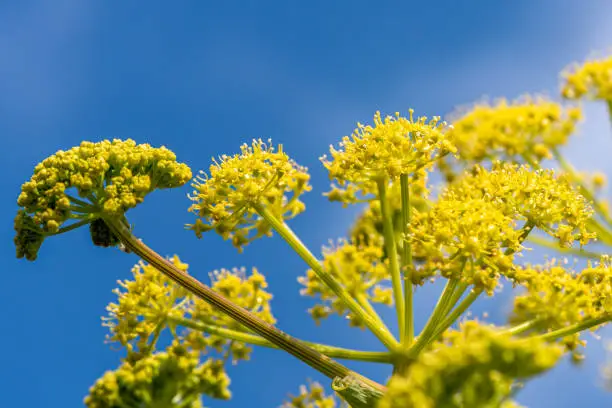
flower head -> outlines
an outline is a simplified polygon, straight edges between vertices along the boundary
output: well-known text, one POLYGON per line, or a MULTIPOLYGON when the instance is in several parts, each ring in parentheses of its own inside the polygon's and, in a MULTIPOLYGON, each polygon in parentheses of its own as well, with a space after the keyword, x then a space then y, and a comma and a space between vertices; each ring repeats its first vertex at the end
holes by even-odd
POLYGON ((471 110, 453 120, 453 127, 448 133, 454 140, 460 160, 479 163, 485 160, 502 159, 513 161, 523 159, 538 161, 551 156, 551 149, 566 143, 581 116, 579 108, 564 108, 559 104, 540 98, 525 97, 512 103, 502 98, 494 105, 483 104, 474 106, 471 110))
POLYGON ((415 257, 422 260, 411 275, 415 284, 422 284, 424 280, 439 272, 445 277, 458 279, 465 283, 487 291, 491 295, 497 284, 498 278, 512 268, 515 253, 522 249, 522 232, 515 219, 505 214, 494 204, 481 198, 472 199, 457 195, 450 191, 443 195, 428 212, 416 213, 413 220, 412 231, 406 242, 412 242, 415 257))
POLYGON ((517 380, 526 380, 552 368, 558 360, 562 353, 560 348, 536 339, 516 339, 500 333, 493 328, 481 325, 475 322, 464 323, 460 331, 448 333, 444 342, 434 344, 431 350, 420 355, 403 373, 394 375, 388 385, 388 391, 379 404, 378 408, 491 407, 505 407, 516 406, 510 400, 513 383, 517 380))
POLYGON ((374 125, 365 125, 359 124, 351 136, 345 136, 342 141, 338 150, 333 147, 330 148, 331 160, 323 156, 322 161, 329 172, 330 179, 337 181, 342 188, 352 183, 359 189, 365 192, 373 190, 372 183, 379 179, 389 179, 394 180, 403 174, 412 174, 420 169, 430 167, 439 157, 455 151, 454 145, 445 133, 446 123, 440 121, 437 116, 428 122, 426 117, 420 117, 415 121, 411 109, 409 118, 401 117, 398 112, 393 116, 382 117, 379 111, 374 115, 374 125))
POLYGON ((180 345, 174 344, 165 352, 159 352, 143 358, 134 362, 127 361, 114 371, 108 371, 90 388, 89 393, 84 402, 88 408, 109 408, 129 406, 161 406, 171 408, 203 408, 201 398, 202 394, 219 399, 229 399, 231 395, 228 389, 230 380, 225 373, 222 361, 210 359, 201 363, 199 353, 189 351, 180 345))
MULTIPOLYGON (((121 289, 113 291, 118 297, 117 302, 110 303, 107 308, 109 315, 103 322, 110 330, 109 340, 120 344, 128 350, 128 356, 140 356, 155 349, 156 343, 162 332, 169 328, 175 340, 192 349, 209 355, 215 352, 222 352, 225 358, 231 358, 234 362, 250 358, 251 347, 242 342, 229 340, 216 334, 210 334, 204 330, 208 327, 245 331, 242 326, 201 299, 197 298, 161 273, 154 266, 140 262, 132 269, 133 279, 120 282, 121 289), (176 326, 182 326, 185 330, 177 331, 176 326)), ((275 324, 270 305, 271 295, 266 291, 267 285, 266 278, 255 269, 247 276, 245 269, 235 269, 231 271, 223 269, 211 273, 212 288, 234 303, 250 311, 268 323, 275 324)), ((182 263, 175 255, 171 261, 180 269, 187 273, 188 264, 182 263)))
POLYGON ((21 208, 15 220, 17 256, 32 260, 36 258, 38 250, 45 237, 67 231, 76 226, 94 221, 102 216, 120 216, 143 201, 146 195, 156 189, 172 188, 185 184, 191 177, 191 171, 187 165, 177 162, 175 154, 164 147, 154 148, 147 144, 138 144, 129 139, 124 141, 116 139, 112 141, 105 140, 97 143, 85 142, 67 151, 60 151, 44 160, 36 166, 30 180, 23 184, 17 202, 21 208), (82 221, 71 224, 74 219, 82 221))
POLYGON ((588 61, 581 66, 577 66, 563 75, 565 82, 563 85, 561 93, 566 99, 578 99, 586 96, 589 99, 612 101, 612 56, 603 59, 588 61))
MULTIPOLYGON (((586 268, 579 272, 574 271, 565 267, 560 263, 554 260, 543 266, 529 266, 518 268, 510 277, 513 282, 523 288, 523 292, 514 298, 514 308, 510 319, 512 323, 521 323, 536 319, 540 322, 537 327, 552 330, 560 329, 590 319, 594 319, 612 314, 612 267, 608 258, 604 258, 598 263, 589 262, 586 268)), ((570 351, 575 351, 576 347, 584 343, 580 340, 579 333, 561 340, 570 351)))
POLYGON ((215 161, 210 167, 210 176, 203 173, 195 179, 193 185, 195 189, 190 198, 194 203, 188 210, 198 216, 196 223, 187 227, 194 230, 197 236, 201 237, 202 232, 214 229, 225 239, 232 239, 234 245, 239 249, 254 239, 271 233, 271 226, 259 217, 253 206, 262 205, 266 207, 279 219, 289 219, 304 211, 305 207, 300 198, 301 194, 310 190, 308 173, 289 158, 280 144, 278 150, 260 140, 254 140, 250 146, 245 144, 241 146, 241 153, 233 156, 222 156, 219 162, 215 161))
POLYGON ((566 247, 578 240, 583 246, 596 236, 588 230, 587 223, 593 214, 593 210, 585 198, 563 177, 556 176, 553 170, 532 170, 527 166, 521 166, 505 163, 496 162, 490 171, 480 166, 474 167, 471 172, 449 188, 459 197, 483 199, 493 204, 504 214, 515 220, 521 220, 558 239, 560 244, 566 247))
MULTIPOLYGON (((133 280, 118 281, 120 288, 114 289, 113 293, 117 295, 118 300, 109 304, 107 308, 109 316, 103 318, 104 324, 111 331, 107 338, 110 342, 117 342, 127 349, 129 355, 133 353, 145 353, 155 346, 149 342, 155 341, 161 331, 165 329, 170 319, 183 318, 189 311, 184 299, 191 296, 187 291, 173 282, 153 266, 141 261, 132 268, 133 280)), ((189 265, 180 261, 179 257, 175 255, 171 260, 174 265, 186 273, 189 265)))
MULTIPOLYGON (((389 305, 393 304, 393 297, 389 282, 390 277, 388 273, 386 263, 382 261, 383 255, 382 247, 374 245, 358 245, 345 241, 341 241, 336 248, 324 248, 323 267, 356 299, 389 305)), ((364 328, 364 322, 349 312, 345 303, 341 300, 321 281, 313 270, 308 270, 306 275, 297 279, 304 287, 300 294, 320 298, 321 302, 310 310, 311 315, 318 323, 320 319, 328 317, 333 311, 342 316, 346 314, 352 326, 364 328)))

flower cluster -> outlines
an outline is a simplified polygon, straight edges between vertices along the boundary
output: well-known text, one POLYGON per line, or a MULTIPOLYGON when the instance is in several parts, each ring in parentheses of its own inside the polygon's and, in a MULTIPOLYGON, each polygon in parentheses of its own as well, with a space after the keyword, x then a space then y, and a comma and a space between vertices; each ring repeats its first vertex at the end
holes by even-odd
POLYGON ((517 407, 509 400, 515 380, 524 380, 537 375, 553 367, 563 352, 560 348, 536 339, 516 339, 500 333, 493 328, 471 322, 463 325, 460 331, 448 333, 445 342, 435 344, 431 350, 422 354, 401 374, 394 375, 388 385, 388 391, 379 404, 378 408, 484 407, 517 407))
MULTIPOLYGON (((173 282, 154 267, 141 261, 132 268, 133 280, 118 281, 119 287, 112 291, 118 298, 117 302, 110 303, 107 307, 109 317, 103 317, 103 324, 109 328, 110 333, 107 337, 109 341, 118 343, 125 347, 129 355, 133 353, 139 354, 147 352, 154 347, 155 342, 170 320, 184 317, 188 311, 187 303, 182 301, 190 295, 187 291, 173 282)), ((179 257, 175 255, 171 260, 174 265, 181 270, 187 272, 188 265, 180 261, 179 257)))
POLYGON ((116 370, 107 372, 90 388, 89 393, 84 402, 88 408, 112 408, 149 406, 173 408, 204 408, 201 399, 202 394, 218 399, 229 399, 231 395, 228 389, 230 381, 223 368, 223 361, 210 359, 201 364, 199 353, 188 350, 180 345, 174 344, 165 352, 159 352, 133 362, 126 361, 116 370))
POLYGON ((258 204, 264 206, 280 220, 289 219, 304 211, 305 207, 299 198, 305 192, 310 190, 308 173, 289 158, 280 144, 278 150, 260 140, 254 140, 250 146, 245 144, 241 147, 241 153, 233 156, 222 156, 219 162, 215 161, 210 167, 210 176, 203 172, 194 181, 193 186, 195 190, 190 198, 194 203, 189 210, 197 215, 196 223, 188 226, 200 239, 202 232, 213 229, 225 239, 230 239, 238 249, 259 237, 271 234, 271 227, 267 222, 261 219, 253 207, 258 204))
MULTIPOLYGON (((236 322, 200 299, 195 297, 167 278, 151 265, 140 263, 132 269, 133 279, 119 282, 121 288, 114 291, 118 296, 118 301, 107 306, 109 317, 104 318, 104 324, 110 328, 109 340, 119 343, 127 349, 129 355, 140 356, 153 350, 162 331, 170 328, 175 339, 191 349, 208 354, 213 351, 224 352, 225 356, 235 361, 249 358, 251 348, 242 342, 229 340, 223 337, 205 332, 207 327, 230 329, 242 331, 246 330, 236 322), (177 326, 185 327, 185 331, 181 333, 176 331, 177 326)), ((255 269, 248 277, 243 269, 236 269, 232 271, 222 270, 211 273, 212 283, 211 288, 236 304, 249 310, 270 324, 275 322, 269 303, 272 297, 265 289, 267 285, 266 278, 255 269)), ((175 255, 171 261, 180 269, 187 272, 188 265, 181 262, 175 255)))
POLYGON ((450 191, 440 198, 427 213, 416 213, 413 219, 412 232, 407 242, 412 242, 415 257, 424 259, 412 274, 414 284, 422 284, 425 279, 429 278, 439 271, 443 277, 458 279, 464 283, 485 290, 491 295, 495 288, 500 275, 512 268, 514 254, 521 249, 522 232, 513 218, 505 214, 493 203, 482 198, 472 198, 459 196, 450 191))
POLYGON ((164 147, 154 148, 147 144, 138 144, 129 139, 124 141, 116 139, 112 141, 105 140, 97 143, 85 142, 67 151, 60 151, 44 160, 36 166, 31 179, 23 184, 17 202, 21 208, 15 220, 17 257, 34 260, 45 237, 69 230, 73 224, 61 227, 71 220, 91 221, 102 215, 118 216, 144 201, 145 196, 154 190, 181 186, 191 179, 192 173, 188 166, 182 163, 177 163, 175 154, 164 147))
POLYGON ((516 220, 521 220, 545 232, 558 240, 561 246, 567 247, 577 240, 581 245, 585 245, 596 236, 588 230, 587 225, 593 214, 593 210, 587 200, 573 188, 566 178, 556 176, 552 170, 531 170, 527 165, 521 166, 506 163, 495 162, 489 172, 481 166, 475 166, 472 171, 449 188, 459 197, 483 199, 493 204, 504 214, 516 220))
POLYGON ((438 158, 451 152, 455 152, 455 148, 450 138, 445 134, 446 124, 435 117, 429 121, 424 117, 413 120, 413 112, 411 109, 409 118, 401 117, 399 113, 383 118, 379 112, 375 113, 373 126, 359 124, 351 136, 345 136, 340 144, 340 149, 330 148, 331 160, 323 156, 322 161, 329 172, 329 177, 340 184, 339 193, 344 188, 349 188, 350 195, 354 195, 357 190, 365 195, 375 190, 374 181, 382 179, 396 180, 401 174, 411 174, 421 169, 430 167, 438 158))
POLYGON ((340 406, 333 395, 329 396, 325 395, 325 390, 318 382, 309 382, 309 384, 300 386, 300 393, 296 396, 290 395, 288 400, 280 408, 327 408, 346 407, 345 403, 340 403, 340 406))
POLYGON ((568 99, 578 99, 585 96, 591 99, 604 100, 610 102, 612 101, 612 56, 604 59, 589 61, 585 62, 582 66, 576 67, 573 71, 565 74, 565 82, 562 89, 562 96, 568 99))
POLYGON ((559 104, 540 98, 526 97, 513 103, 502 99, 492 106, 485 104, 475 106, 467 113, 453 120, 453 128, 447 132, 456 145, 460 160, 471 162, 481 162, 485 160, 502 159, 513 161, 523 159, 538 161, 551 156, 551 148, 566 144, 568 137, 572 134, 581 115, 579 108, 564 108, 559 104))
MULTIPOLYGON (((510 278, 516 284, 524 288, 524 292, 515 297, 513 311, 510 321, 514 323, 522 323, 537 320, 538 324, 536 328, 542 327, 553 330, 562 328, 591 319, 595 319, 612 314, 612 266, 609 259, 605 258, 596 264, 589 262, 586 268, 577 273, 566 268, 554 260, 543 266, 536 267, 530 266, 518 268, 510 278)), ((563 339, 564 344, 573 351, 582 343, 577 334, 563 339)))
MULTIPOLYGON (((323 266, 338 282, 342 284, 352 297, 362 304, 371 302, 389 305, 393 303, 392 289, 385 285, 389 279, 387 265, 382 261, 383 251, 380 246, 372 245, 359 245, 346 241, 341 241, 336 248, 325 248, 323 252, 323 266)), ((310 309, 310 313, 317 323, 322 319, 328 317, 333 311, 342 316, 346 315, 351 325, 356 327, 365 328, 364 322, 357 316, 350 313, 345 303, 340 299, 321 281, 313 270, 308 270, 306 275, 297 279, 305 288, 301 290, 302 295, 318 297, 322 302, 310 309)))

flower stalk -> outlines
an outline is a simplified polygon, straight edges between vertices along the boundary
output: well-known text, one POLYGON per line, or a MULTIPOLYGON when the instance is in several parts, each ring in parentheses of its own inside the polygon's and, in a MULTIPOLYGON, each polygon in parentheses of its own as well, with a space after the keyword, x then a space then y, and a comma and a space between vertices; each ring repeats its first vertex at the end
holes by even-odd
MULTIPOLYGON (((279 347, 264 338, 260 336, 235 330, 229 329, 212 324, 205 323, 182 317, 177 317, 171 316, 167 318, 169 323, 181 326, 227 339, 269 348, 279 349, 279 347)), ((305 344, 317 351, 329 357, 358 361, 380 363, 390 363, 391 359, 391 353, 387 352, 364 351, 332 346, 313 342, 301 341, 305 344)))
POLYGON ((409 180, 409 176, 403 173, 400 177, 402 220, 404 239, 402 246, 403 253, 402 260, 402 269, 404 272, 404 315, 405 320, 402 341, 402 345, 406 347, 410 346, 414 340, 413 302, 412 269, 413 265, 411 240, 409 239, 411 218, 411 202, 409 180))
POLYGON ((254 208, 260 216, 266 220, 272 227, 291 247, 307 264, 317 275, 349 308, 354 313, 355 313, 389 350, 396 350, 399 344, 385 326, 380 321, 365 310, 342 286, 330 273, 323 268, 321 263, 301 241, 293 231, 284 222, 280 221, 264 206, 260 204, 254 204, 254 208))
POLYGON ((405 338, 405 307, 402 289, 402 280, 397 252, 397 245, 395 239, 395 235, 389 203, 387 196, 387 183, 386 179, 377 179, 378 197, 380 201, 383 226, 384 242, 389 264, 389 270, 391 277, 394 299, 400 334, 400 339, 405 338))

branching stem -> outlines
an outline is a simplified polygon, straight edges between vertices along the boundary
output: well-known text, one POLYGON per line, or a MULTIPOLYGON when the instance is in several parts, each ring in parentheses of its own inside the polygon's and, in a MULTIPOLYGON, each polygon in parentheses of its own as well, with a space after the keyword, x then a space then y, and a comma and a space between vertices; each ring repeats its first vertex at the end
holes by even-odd
POLYGON ((343 378, 350 375, 355 376, 373 388, 384 391, 385 387, 356 373, 334 360, 324 355, 298 340, 285 333, 243 308, 238 306, 185 272, 180 269, 154 251, 134 236, 126 225, 126 220, 108 216, 103 217, 104 221, 125 246, 179 285, 241 324, 290 354, 332 379, 338 377, 343 378))
POLYGON ((336 294, 347 306, 354 314, 358 316, 373 333, 390 350, 396 350, 399 344, 384 324, 364 310, 359 304, 348 292, 329 272, 325 270, 320 262, 301 241, 293 231, 283 222, 279 220, 263 205, 257 204, 253 206, 260 216, 266 220, 272 227, 291 247, 306 263, 317 275, 326 286, 336 294))

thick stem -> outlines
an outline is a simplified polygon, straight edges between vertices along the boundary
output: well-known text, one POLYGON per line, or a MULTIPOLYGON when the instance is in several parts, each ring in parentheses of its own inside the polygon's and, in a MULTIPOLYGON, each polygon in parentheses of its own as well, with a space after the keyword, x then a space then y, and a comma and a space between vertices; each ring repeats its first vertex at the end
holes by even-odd
POLYGON ((405 308, 402 285, 402 280, 397 253, 397 248, 393 223, 392 216, 387 195, 387 187, 385 178, 377 181, 378 191, 378 197, 380 202, 383 225, 383 231, 385 248, 389 263, 389 272, 391 277, 394 299, 398 321, 398 325, 400 333, 400 339, 405 338, 405 308))
POLYGON ((534 336, 529 338, 536 338, 549 341, 553 341, 561 338, 569 336, 574 334, 591 328, 608 322, 612 320, 612 314, 605 314, 605 315, 595 318, 588 319, 580 323, 575 324, 556 330, 540 335, 534 336))
POLYGON ((437 329, 439 327, 440 319, 443 319, 448 307, 450 301, 458 284, 458 280, 450 278, 448 281, 436 305, 425 326, 419 335, 416 341, 408 351, 408 358, 415 358, 429 343, 432 340, 436 337, 437 329))
POLYGON ((412 271, 413 264, 411 240, 408 238, 411 230, 411 201, 408 175, 402 174, 400 178, 402 213, 402 219, 404 238, 402 246, 402 269, 404 272, 404 303, 405 307, 404 316, 405 320, 404 325, 404 335, 402 338, 402 346, 409 347, 414 340, 413 298, 412 271))
POLYGON ((332 379, 338 377, 344 378, 348 375, 357 375, 366 383, 378 389, 385 388, 379 384, 355 373, 346 367, 315 350, 298 340, 292 337, 243 308, 238 306, 199 281, 178 268, 172 263, 162 257, 134 236, 126 226, 125 220, 114 217, 103 217, 104 221, 125 246, 179 285, 249 329, 332 379))
MULTIPOLYGON (((229 329, 185 318, 169 317, 168 321, 178 325, 202 332, 232 340, 259 346, 278 349, 278 347, 264 338, 260 336, 229 329)), ((329 357, 358 361, 382 363, 391 363, 391 354, 387 352, 378 352, 362 351, 343 348, 321 344, 303 341, 303 343, 315 350, 329 357)))
POLYGON ((330 273, 323 268, 321 263, 301 241, 291 229, 284 222, 280 221, 264 206, 257 204, 253 207, 261 217, 265 219, 273 228, 292 248, 307 264, 317 275, 321 281, 341 299, 354 314, 358 316, 373 333, 389 350, 396 350, 399 344, 386 327, 379 321, 364 310, 359 304, 330 273))

